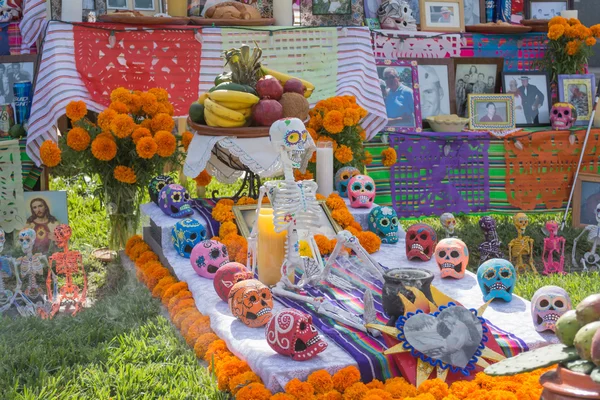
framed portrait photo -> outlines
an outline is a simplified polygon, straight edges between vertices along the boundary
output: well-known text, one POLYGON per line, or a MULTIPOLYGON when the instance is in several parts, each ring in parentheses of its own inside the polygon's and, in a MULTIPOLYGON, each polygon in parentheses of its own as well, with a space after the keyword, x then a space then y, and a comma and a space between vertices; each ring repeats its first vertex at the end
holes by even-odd
POLYGON ((38 252, 43 254, 47 254, 51 244, 54 240, 54 229, 61 224, 69 224, 67 204, 67 196, 66 191, 43 191, 41 192, 24 192, 24 213, 26 220, 24 228, 31 228, 36 231, 36 241, 34 245, 34 253, 38 252))
POLYGON ((551 104, 549 76, 546 72, 537 72, 530 71, 519 73, 506 72, 502 74, 503 93, 514 94, 514 111, 516 126, 520 127, 549 125, 551 104))
POLYGON ((397 60, 377 60, 377 69, 380 82, 380 86, 385 103, 388 120, 386 131, 395 132, 420 132, 422 129, 422 120, 420 108, 420 94, 418 74, 417 61, 397 60))
POLYGON ((463 0, 464 6, 464 25, 467 26, 471 25, 475 25, 486 22, 485 11, 485 0, 463 0))
POLYGON ((455 75, 454 80, 456 99, 456 114, 461 117, 466 118, 468 109, 467 99, 469 94, 491 94, 500 93, 501 81, 501 75, 503 68, 503 58, 453 58, 455 75))
POLYGON ((594 74, 584 74, 580 75, 558 75, 559 102, 567 102, 573 105, 577 112, 577 119, 574 125, 583 125, 587 126, 591 117, 596 87, 594 74))
MULTIPOLYGON (((251 205, 233 206, 232 210, 235 216, 235 221, 242 236, 245 237, 249 237, 256 218, 257 203, 251 205)), ((342 230, 341 228, 333 218, 325 200, 318 201, 321 207, 321 212, 319 216, 319 227, 312 233, 317 234, 321 234, 329 238, 334 238, 336 234, 342 230)), ((271 208, 271 204, 265 204, 260 207, 262 208, 271 208)))
POLYGON ((560 16, 561 11, 568 10, 573 8, 572 0, 528 0, 525 7, 526 18, 528 19, 549 20, 556 16, 560 16))
POLYGON ((464 32, 465 21, 464 12, 464 5, 463 0, 420 0, 420 9, 421 31, 428 31, 451 32, 464 32))
POLYGON ((573 201, 573 216, 572 223, 574 228, 582 228, 588 225, 597 225, 596 214, 596 207, 600 202, 600 175, 587 173, 580 173, 576 182, 573 201))
POLYGON ((312 0, 312 11, 313 15, 342 15, 351 13, 352 0, 312 0))
POLYGON ((14 83, 21 81, 28 81, 32 83, 32 94, 35 81, 36 65, 38 57, 37 55, 22 55, 16 56, 0 56, 0 79, 4 82, 0 87, 0 104, 12 104, 14 110, 15 109, 13 87, 14 83))
POLYGON ((511 129, 515 127, 514 112, 514 96, 511 94, 469 94, 468 98, 469 124, 470 129, 477 130, 477 129, 486 130, 500 130, 511 129))

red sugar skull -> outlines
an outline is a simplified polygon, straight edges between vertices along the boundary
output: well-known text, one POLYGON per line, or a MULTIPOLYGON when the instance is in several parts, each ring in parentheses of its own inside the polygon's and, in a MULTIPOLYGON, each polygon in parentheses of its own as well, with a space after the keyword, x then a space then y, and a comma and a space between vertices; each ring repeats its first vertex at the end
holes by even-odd
POLYGON ((229 262, 218 269, 214 277, 213 284, 216 292, 222 301, 227 302, 229 293, 234 285, 239 282, 245 280, 252 279, 253 277, 252 273, 242 264, 237 262, 229 262))
POLYGON ((271 348, 279 354, 290 357, 296 361, 304 361, 309 360, 325 350, 328 344, 321 338, 312 322, 312 317, 302 312, 291 308, 287 308, 280 311, 272 317, 266 327, 265 331, 267 342, 271 348))
POLYGON ((431 259, 434 253, 435 248, 437 244, 437 235, 434 229, 430 225, 420 223, 419 224, 415 224, 409 227, 406 234, 406 252, 408 260, 418 259, 423 261, 427 261, 431 259))
POLYGON ((560 102, 553 105, 550 113, 550 117, 552 128, 556 130, 564 130, 569 129, 573 126, 577 119, 577 113, 576 109, 572 104, 565 102, 560 102))

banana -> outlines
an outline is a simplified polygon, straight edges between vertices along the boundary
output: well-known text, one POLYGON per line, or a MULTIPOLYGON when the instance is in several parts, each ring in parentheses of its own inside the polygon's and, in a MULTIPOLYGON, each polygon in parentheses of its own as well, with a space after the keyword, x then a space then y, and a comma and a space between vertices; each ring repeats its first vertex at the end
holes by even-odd
POLYGON ((241 110, 244 110, 252 107, 248 104, 236 102, 232 102, 218 101, 218 104, 231 110, 235 110, 241 112, 241 110))
POLYGON ((246 120, 239 122, 233 121, 226 119, 222 118, 214 113, 207 108, 205 111, 205 118, 208 125, 214 127, 231 128, 244 126, 246 120))
POLYGON ((234 122, 244 122, 245 118, 244 115, 237 111, 229 109, 218 104, 210 99, 206 99, 204 104, 206 109, 210 110, 214 114, 224 119, 230 120, 234 122))
POLYGON ((252 108, 245 108, 247 109, 236 110, 240 113, 247 119, 251 117, 252 113, 252 108))
POLYGON ((205 101, 208 97, 208 93, 202 93, 199 98, 197 103, 204 104, 205 101))
POLYGON ((246 108, 259 102, 260 99, 256 96, 252 94, 243 92, 224 90, 217 90, 208 94, 208 95, 211 100, 218 102, 237 103, 241 103, 246 104, 246 108))
POLYGON ((261 70, 264 75, 270 75, 274 77, 280 81, 283 85, 289 80, 293 78, 300 80, 306 89, 304 94, 305 98, 309 97, 315 89, 315 86, 311 83, 305 80, 273 70, 261 65, 261 70))

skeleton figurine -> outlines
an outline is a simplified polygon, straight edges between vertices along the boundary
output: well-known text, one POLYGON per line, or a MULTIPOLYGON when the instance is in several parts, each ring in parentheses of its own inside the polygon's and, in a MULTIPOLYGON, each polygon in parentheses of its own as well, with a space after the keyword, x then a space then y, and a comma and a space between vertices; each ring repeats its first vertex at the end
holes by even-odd
POLYGON ((453 214, 451 213, 443 213, 440 217, 440 222, 442 226, 446 233, 446 238, 450 238, 456 236, 454 235, 456 224, 456 220, 453 214))
POLYGON ((17 265, 22 279, 27 279, 27 283, 25 288, 24 293, 29 299, 35 299, 42 296, 42 289, 37 282, 36 275, 43 275, 43 267, 48 265, 47 257, 39 253, 32 254, 33 248, 36 238, 35 230, 27 228, 20 231, 18 237, 22 250, 25 254, 24 256, 17 259, 17 265))
POLYGON ((597 247, 600 243, 600 204, 597 204, 595 211, 595 217, 598 223, 596 226, 591 225, 587 225, 578 237, 574 241, 572 253, 572 264, 577 267, 578 267, 576 259, 576 250, 579 239, 585 234, 587 241, 591 243, 592 247, 590 251, 586 252, 580 260, 584 271, 588 271, 588 267, 593 267, 600 268, 600 256, 596 253, 597 247))
POLYGON ((523 236, 528 225, 529 225, 529 221, 527 215, 523 213, 519 213, 513 216, 513 222, 518 234, 517 238, 511 240, 508 246, 509 248, 509 259, 514 265, 517 272, 518 273, 526 272, 528 268, 534 273, 538 273, 533 263, 533 248, 534 240, 528 236, 523 236), (524 256, 528 256, 527 264, 524 260, 524 256))
POLYGON ((544 266, 543 274, 548 275, 553 273, 566 274, 564 271, 564 261, 565 243, 566 241, 564 237, 558 236, 559 224, 555 221, 548 221, 545 226, 545 229, 542 229, 543 233, 548 237, 544 239, 544 245, 542 257, 544 266))
POLYGON ((384 0, 379 8, 377 12, 378 18, 382 29, 389 29, 411 31, 417 31, 417 24, 416 20, 413 16, 412 11, 407 1, 403 0, 384 0))
POLYGON ((83 306, 86 298, 87 288, 87 277, 85 272, 81 254, 77 251, 68 251, 68 244, 72 233, 71 228, 67 225, 61 224, 54 229, 55 243, 64 251, 55 253, 49 259, 50 263, 46 283, 47 287, 48 301, 53 304, 49 317, 52 318, 59 310, 61 305, 65 305, 67 309, 74 306, 73 316, 79 312, 83 306), (58 275, 64 275, 65 279, 64 283, 56 293, 52 284, 57 280, 52 278, 58 275), (83 280, 83 287, 81 290, 73 281, 73 275, 81 272, 83 280), (51 271, 53 266, 56 272, 51 271))
POLYGON ((479 221, 479 225, 484 235, 485 239, 486 240, 479 245, 480 263, 482 263, 490 259, 497 258, 504 258, 503 254, 501 250, 501 245, 502 243, 499 238, 496 229, 496 223, 492 216, 482 216, 479 221))

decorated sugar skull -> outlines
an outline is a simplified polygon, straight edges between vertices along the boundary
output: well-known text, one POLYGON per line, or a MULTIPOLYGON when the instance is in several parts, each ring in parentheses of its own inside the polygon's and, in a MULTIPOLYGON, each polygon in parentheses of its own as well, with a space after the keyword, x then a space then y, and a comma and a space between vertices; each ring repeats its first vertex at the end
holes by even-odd
POLYGON ((276 313, 267 324, 265 328, 265 333, 267 342, 271 348, 279 354, 290 357, 295 361, 304 361, 312 359, 327 348, 327 344, 320 336, 316 328, 313 324, 311 316, 295 309, 291 308, 286 308, 276 313))
POLYGON ((406 254, 408 259, 411 260, 418 259, 424 261, 430 260, 434 254, 437 243, 437 235, 435 231, 431 226, 421 223, 412 225, 408 228, 405 241, 406 245, 406 254))
POLYGON ((269 132, 270 140, 272 145, 281 156, 283 163, 290 164, 294 168, 301 168, 303 156, 306 150, 309 134, 303 122, 297 118, 285 118, 277 121, 271 125, 269 132))
POLYGON ((4 230, 1 227, 0 230, 0 253, 2 253, 5 243, 6 239, 4 230))
POLYGON ((148 186, 149 195, 152 202, 158 205, 158 199, 160 191, 166 186, 170 184, 175 184, 174 180, 170 176, 164 175, 160 175, 153 178, 150 182, 148 186))
POLYGON ((469 252, 467 246, 462 240, 455 238, 447 238, 439 241, 435 249, 435 255, 436 261, 440 269, 440 274, 442 278, 448 278, 463 279, 469 260, 469 252))
POLYGON ((227 249, 222 243, 212 240, 204 240, 195 245, 190 256, 190 263, 198 275, 209 279, 213 279, 218 269, 229 262, 229 259, 227 249))
POLYGON ((55 243, 56 243, 58 247, 63 248, 67 247, 70 239, 72 235, 72 231, 69 225, 63 224, 59 224, 54 230, 55 243))
POLYGON ((514 267, 509 261, 503 259, 495 258, 485 262, 478 268, 477 275, 477 279, 485 301, 498 298, 508 302, 512 301, 512 295, 516 281, 517 276, 514 267))
POLYGON ((228 301, 228 296, 233 286, 237 283, 244 280, 252 279, 253 277, 252 273, 243 264, 236 262, 229 262, 218 269, 214 277, 213 284, 216 292, 220 299, 226 302, 228 301))
POLYGON ((234 285, 231 290, 228 297, 228 304, 233 316, 237 318, 248 327, 255 328, 263 326, 268 323, 272 316, 273 301, 272 294, 269 288, 256 279, 252 279, 239 282, 234 285))
POLYGON ((172 229, 171 239, 175 249, 179 255, 186 258, 190 258, 193 248, 200 242, 206 239, 207 232, 205 228, 201 223, 194 219, 186 218, 186 219, 179 221, 172 229))
POLYGON ((159 194, 158 204, 161 210, 167 215, 174 218, 184 218, 193 215, 193 211, 189 203, 190 199, 190 195, 183 186, 175 184, 169 184, 162 189, 159 194))
POLYGON ((378 235, 382 242, 386 244, 393 244, 398 242, 398 229, 399 223, 396 211, 392 208, 387 206, 377 206, 370 211, 369 216, 369 230, 378 235))
POLYGON ((376 190, 374 182, 372 178, 366 175, 356 175, 350 179, 348 186, 348 198, 349 198, 351 207, 356 208, 370 208, 374 202, 376 190))
POLYGON ((513 223, 519 233, 524 234, 526 229, 529 224, 529 220, 527 215, 523 213, 518 213, 513 216, 513 223))
POLYGON ((383 0, 377 12, 377 13, 381 28, 384 29, 408 30, 417 31, 416 19, 413 16, 412 10, 408 2, 404 0, 383 0))
POLYGON ((553 105, 550 114, 550 118, 551 124, 553 129, 558 130, 563 130, 570 129, 575 123, 577 119, 577 113, 576 109, 572 104, 565 102, 558 102, 553 105))
POLYGON ((555 331, 557 321, 563 314, 572 309, 572 304, 568 293, 561 287, 549 285, 541 288, 535 292, 531 301, 531 312, 534 326, 536 331, 540 332, 548 330, 555 331))
POLYGON ((27 228, 20 231, 18 235, 18 239, 21 246, 22 250, 25 254, 29 254, 32 252, 33 248, 36 238, 36 233, 32 228, 27 228))
POLYGON ((336 173, 334 178, 334 182, 335 188, 338 192, 341 197, 348 198, 348 187, 350 179, 360 174, 359 170, 354 167, 341 167, 336 173))
POLYGON ((453 214, 451 213, 443 213, 440 217, 440 221, 442 226, 446 232, 447 236, 453 235, 455 230, 456 224, 456 220, 453 214))

